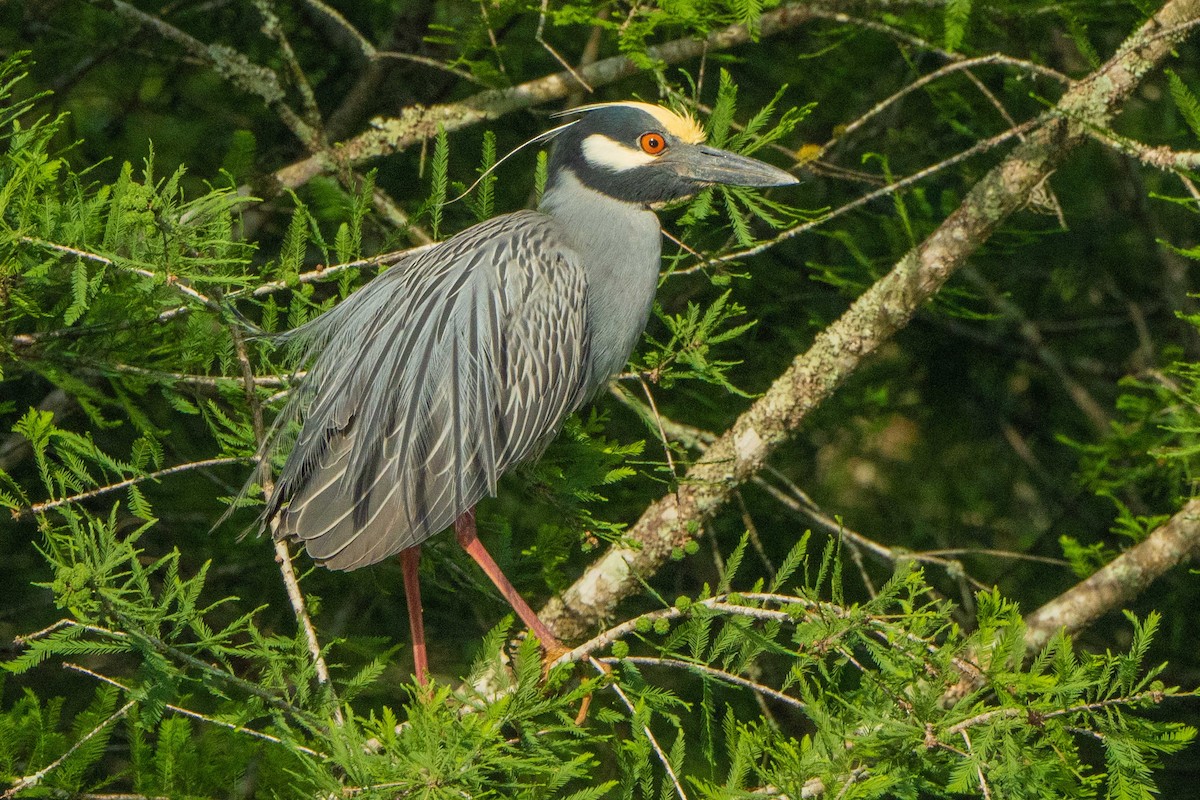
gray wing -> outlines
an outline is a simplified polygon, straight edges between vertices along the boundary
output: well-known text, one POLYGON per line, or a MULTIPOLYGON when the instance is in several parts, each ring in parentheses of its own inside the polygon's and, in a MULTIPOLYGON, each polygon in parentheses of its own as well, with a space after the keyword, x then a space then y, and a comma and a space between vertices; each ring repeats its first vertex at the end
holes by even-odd
POLYGON ((499 476, 511 465, 536 454, 557 430, 563 418, 585 400, 588 352, 585 274, 549 217, 535 212, 519 212, 481 223, 434 249, 388 270, 331 311, 297 331, 313 360, 290 414, 304 421, 263 517, 278 520, 276 536, 302 540, 313 558, 331 569, 348 570, 380 561, 437 533, 495 488, 499 476))

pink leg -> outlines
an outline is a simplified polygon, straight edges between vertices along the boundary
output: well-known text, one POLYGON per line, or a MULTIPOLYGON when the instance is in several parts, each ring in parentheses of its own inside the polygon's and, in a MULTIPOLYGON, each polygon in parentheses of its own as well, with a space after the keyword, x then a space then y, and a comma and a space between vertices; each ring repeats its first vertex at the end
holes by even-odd
POLYGON ((412 641, 415 674, 418 684, 424 687, 427 683, 428 663, 421 602, 418 569, 420 554, 420 545, 400 551, 400 556, 412 641))
POLYGON ((518 593, 501 571, 477 536, 474 508, 460 515, 455 522, 455 531, 458 542, 483 570, 526 625, 538 638, 544 650, 552 652, 566 649, 518 593))

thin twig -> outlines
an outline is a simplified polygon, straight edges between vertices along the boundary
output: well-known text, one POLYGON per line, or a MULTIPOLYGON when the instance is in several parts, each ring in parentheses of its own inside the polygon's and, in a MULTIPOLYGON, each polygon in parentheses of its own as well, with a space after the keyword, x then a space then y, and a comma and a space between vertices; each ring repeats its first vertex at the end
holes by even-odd
POLYGON ((369 59, 376 56, 377 50, 369 40, 337 10, 320 0, 303 0, 304 4, 335 24, 352 40, 359 49, 363 56, 369 59))
MULTIPOLYGON (((674 620, 689 613, 673 606, 645 613, 614 626, 560 656, 551 664, 551 668, 564 664, 582 661, 649 623, 652 625, 660 620, 674 620)), ((795 618, 793 613, 729 603, 726 593, 692 603, 712 610, 774 622, 786 622, 795 618)), ((827 616, 845 618, 845 611, 832 604, 818 602, 799 597, 765 593, 742 594, 741 597, 762 602, 769 602, 788 607, 800 606, 819 611, 827 616)))
POLYGON ((153 320, 141 323, 129 322, 118 324, 105 324, 85 326, 78 326, 28 334, 15 334, 10 341, 14 349, 20 349, 33 347, 42 342, 63 338, 80 338, 85 336, 106 334, 119 330, 128 330, 140 324, 164 324, 191 312, 192 306, 177 306, 159 313, 153 320))
POLYGON ((775 567, 766 551, 749 508, 741 491, 734 492, 749 541, 763 565, 769 579, 773 582, 777 573, 775 567))
MULTIPOLYGON (((983 772, 982 764, 976 763, 976 772, 980 785, 984 800, 991 800, 991 792, 983 772)), ((968 756, 974 751, 967 731, 963 729, 960 733, 966 745, 968 756)))
POLYGON ((172 274, 165 275, 119 262, 104 256, 77 248, 27 236, 21 236, 19 240, 24 243, 42 247, 50 250, 103 264, 137 275, 155 280, 162 280, 170 287, 184 295, 201 303, 210 309, 219 311, 220 307, 215 301, 188 285, 186 281, 172 274))
POLYGON ((703 258, 702 254, 691 247, 665 229, 663 229, 662 232, 663 236, 675 244, 681 249, 685 251, 692 256, 698 259, 703 258))
POLYGON ((299 91, 304 107, 304 116, 314 138, 306 144, 312 149, 321 145, 323 137, 321 113, 312 87, 292 47, 281 22, 269 0, 254 0, 254 4, 263 21, 262 31, 275 41, 292 77, 293 82, 299 91))
MULTIPOLYGON (((582 69, 596 62, 598 58, 605 30, 604 26, 600 24, 592 25, 591 30, 583 48, 579 61, 579 68, 582 69)), ((584 91, 574 91, 566 99, 565 106, 569 108, 581 104, 585 98, 584 91)), ((609 8, 605 7, 599 9, 596 16, 599 21, 606 21, 609 17, 609 8)))
POLYGON ((912 555, 929 557, 987 556, 1014 560, 1025 561, 1061 566, 1069 566, 1070 562, 1061 558, 1042 556, 1012 551, 986 548, 951 548, 919 551, 913 551, 912 555))
POLYGON ((593 88, 581 77, 574 67, 547 42, 544 37, 544 30, 548 9, 549 0, 541 0, 541 4, 538 25, 535 32, 535 40, 555 58, 580 85, 589 93, 595 92, 593 88))
POLYGON ((677 668, 712 676, 722 681, 744 687, 764 696, 802 710, 808 708, 804 702, 769 687, 728 672, 714 668, 706 664, 669 658, 634 656, 628 656, 624 658, 607 657, 599 658, 602 663, 617 665, 623 662, 628 662, 641 665, 671 667, 677 668))
MULTIPOLYGON (((114 371, 118 373, 142 376, 163 382, 178 383, 201 388, 216 389, 224 385, 244 382, 242 377, 219 375, 202 375, 165 371, 119 363, 113 363, 94 368, 96 372, 114 371)), ((298 370, 285 376, 275 375, 259 375, 254 377, 254 384, 259 387, 274 388, 289 387, 297 380, 307 374, 307 370, 298 370)), ((89 366, 82 369, 94 369, 89 366)))
MULTIPOLYGON (((292 563, 292 557, 287 541, 273 537, 276 563, 279 567, 288 597, 305 639, 319 683, 328 689, 333 706, 332 715, 338 726, 345 723, 333 686, 325 659, 292 563)), ((255 390, 253 369, 250 363, 244 337, 238 328, 231 326, 229 330, 234 342, 236 354, 243 372, 247 402, 251 409, 256 442, 261 449, 265 439, 265 427, 263 422, 262 407, 255 390)), ((272 489, 267 463, 261 463, 262 474, 261 481, 265 497, 270 495, 272 489)))
MULTIPOLYGON (((883 100, 879 101, 866 112, 844 126, 839 127, 837 134, 822 146, 818 158, 900 100, 912 93, 935 81, 960 71, 969 70, 975 67, 995 64, 1032 70, 1042 75, 1050 77, 1067 86, 1072 82, 1068 77, 1054 70, 1025 61, 997 53, 986 56, 960 60, 956 60, 918 78, 883 100)), ((1015 123, 1010 122, 1010 126, 1015 127, 1015 123)))
MULTIPOLYGON (((279 566, 288 597, 301 628, 320 683, 328 687, 332 696, 333 691, 330 675, 315 629, 307 610, 306 600, 300 588, 288 542, 283 539, 274 539, 275 560, 279 566)), ((339 725, 345 723, 336 696, 333 696, 333 717, 339 725)))
POLYGON ((135 705, 135 701, 130 701, 98 724, 90 731, 73 744, 65 753, 37 772, 27 776, 17 779, 0 797, 5 799, 15 797, 18 793, 36 786, 51 772, 60 766, 80 748, 105 728, 127 714, 135 705))
POLYGON ((649 386, 643 377, 639 375, 638 379, 645 395, 654 420, 655 420, 667 463, 671 471, 674 481, 678 481, 679 477, 671 450, 671 445, 661 422, 661 417, 649 386))
POLYGON ((30 643, 51 635, 60 630, 68 628, 79 628, 86 631, 119 638, 126 636, 126 634, 97 626, 81 623, 71 618, 62 618, 40 630, 26 634, 14 636, 14 642, 19 645, 26 646, 30 643))
MULTIPOLYGON (((661 747, 647 724, 643 724, 642 729, 672 782, 678 797, 682 800, 689 800, 666 754, 661 747)), ((629 712, 632 718, 636 716, 636 711, 635 707, 615 680, 608 685, 618 696, 629 712)), ((589 657, 589 661, 601 676, 607 675, 607 670, 595 659, 589 657)))
POLYGON ((239 290, 226 295, 227 299, 236 299, 246 295, 261 297, 299 285, 329 280, 342 272, 352 269, 361 269, 393 265, 432 248, 436 243, 432 243, 399 251, 395 251, 353 261, 327 266, 320 266, 315 269, 299 274, 293 281, 275 281, 262 284, 251 290, 239 290))
POLYGON ((171 475, 191 470, 237 463, 242 463, 248 459, 241 457, 219 457, 174 466, 121 481, 117 483, 93 489, 71 496, 35 504, 26 508, 13 510, 12 514, 14 519, 47 511, 65 505, 79 502, 110 493, 149 480, 154 480, 171 475))
POLYGON ((861 549, 854 542, 847 539, 846 543, 850 552, 851 559, 854 563, 870 599, 875 600, 878 595, 877 589, 866 568, 861 549))
MULTIPOLYGON (((789 509, 806 517, 819 525, 833 536, 839 536, 855 547, 861 548, 887 563, 896 564, 907 560, 938 565, 951 574, 965 573, 959 562, 915 551, 897 550, 886 546, 848 527, 839 520, 831 518, 819 509, 804 492, 779 471, 768 468, 772 475, 787 487, 787 492, 772 484, 760 475, 755 476, 752 481, 789 509)), ((989 588, 986 584, 966 574, 967 580, 978 590, 989 588)))
MULTIPOLYGON (((175 713, 207 723, 225 728, 292 749, 296 750, 321 759, 327 758, 324 754, 300 744, 293 742, 287 742, 275 736, 240 725, 235 724, 164 702, 163 707, 175 713)), ((72 670, 89 676, 95 679, 113 686, 129 694, 134 690, 114 679, 76 664, 68 662, 63 664, 64 668, 72 670)))
MULTIPOLYGON (((1164 693, 1156 689, 1149 689, 1132 695, 1116 697, 1044 712, 1040 713, 1043 719, 1057 718, 1074 714, 1097 711, 1117 706, 1137 705, 1147 701, 1158 703, 1164 699, 1164 693)), ((1024 706, 998 708, 980 713, 959 722, 946 729, 947 733, 953 735, 976 726, 987 723, 996 718, 1013 718, 1028 717, 1030 709, 1024 706)))
POLYGON ((440 70, 453 75, 466 82, 483 87, 488 86, 485 82, 469 72, 460 69, 433 58, 403 52, 389 51, 376 51, 374 57, 381 59, 388 59, 404 61, 418 64, 440 70))

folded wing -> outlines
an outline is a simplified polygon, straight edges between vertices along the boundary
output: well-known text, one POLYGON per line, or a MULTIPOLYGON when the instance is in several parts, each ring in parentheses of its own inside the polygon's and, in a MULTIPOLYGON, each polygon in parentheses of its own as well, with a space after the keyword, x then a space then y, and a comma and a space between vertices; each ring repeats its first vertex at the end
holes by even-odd
POLYGON ((581 267, 547 215, 520 211, 482 223, 439 246, 388 270, 329 312, 296 332, 312 363, 289 413, 303 424, 264 513, 264 522, 277 521, 275 536, 302 540, 313 558, 331 569, 349 570, 379 561, 438 533, 495 488, 499 476, 513 464, 537 454, 558 429, 563 418, 587 398, 586 282, 581 267))

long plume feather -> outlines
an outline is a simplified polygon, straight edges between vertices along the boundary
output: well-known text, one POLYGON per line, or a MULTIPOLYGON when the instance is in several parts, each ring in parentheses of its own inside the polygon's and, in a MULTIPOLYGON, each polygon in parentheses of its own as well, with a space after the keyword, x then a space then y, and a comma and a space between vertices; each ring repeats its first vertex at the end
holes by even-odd
POLYGON ((577 123, 580 120, 573 120, 532 137, 511 150, 487 169, 461 194, 446 202, 446 205, 461 200, 467 196, 478 186, 480 182, 494 171, 502 164, 517 153, 532 144, 548 141, 567 128, 577 123))

